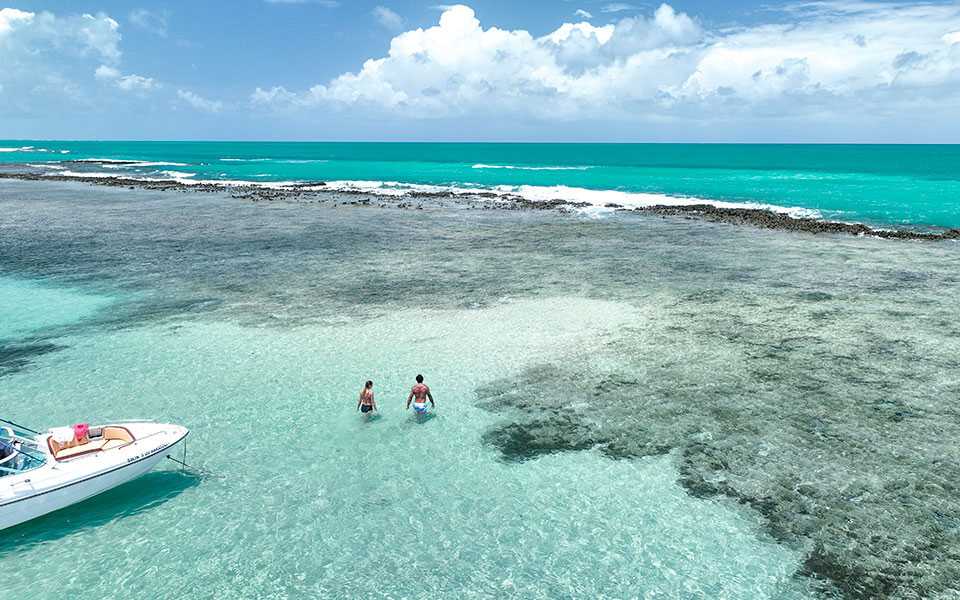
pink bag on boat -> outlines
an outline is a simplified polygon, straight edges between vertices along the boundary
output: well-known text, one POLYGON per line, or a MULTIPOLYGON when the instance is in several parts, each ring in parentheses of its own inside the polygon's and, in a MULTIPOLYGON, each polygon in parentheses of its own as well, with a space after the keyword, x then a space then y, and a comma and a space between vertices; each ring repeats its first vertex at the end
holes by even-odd
POLYGON ((88 437, 89 433, 89 425, 86 423, 80 423, 73 426, 74 433, 74 437, 76 441, 81 441, 88 437))

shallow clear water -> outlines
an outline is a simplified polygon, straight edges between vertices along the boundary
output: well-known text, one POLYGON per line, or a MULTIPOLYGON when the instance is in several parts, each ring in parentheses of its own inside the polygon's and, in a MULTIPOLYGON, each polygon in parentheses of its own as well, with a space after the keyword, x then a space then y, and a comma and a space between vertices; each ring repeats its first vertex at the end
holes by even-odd
POLYGON ((960 145, 775 145, 629 144, 509 144, 221 142, 130 142, 0 141, 0 162, 33 164, 40 172, 134 177, 186 181, 243 181, 256 183, 322 180, 340 185, 397 192, 421 185, 516 193, 532 199, 561 199, 603 206, 611 202, 629 206, 671 203, 694 199, 698 202, 720 202, 789 208, 793 214, 814 214, 827 218, 884 226, 929 227, 960 227, 960 145), (63 163, 88 159, 131 160, 136 164, 63 163))
POLYGON ((142 417, 175 421, 191 427, 187 459, 210 473, 209 477, 163 470, 79 506, 0 534, 0 567, 10 594, 128 594, 161 597, 702 597, 706 598, 949 597, 958 569, 960 506, 954 498, 959 421, 952 404, 960 389, 957 246, 787 234, 705 223, 618 215, 600 221, 568 215, 447 210, 413 211, 244 202, 214 194, 180 194, 8 181, 0 183, 0 281, 4 314, 0 356, 0 405, 6 418, 36 426, 142 417), (438 399, 437 417, 419 424, 401 409, 413 376, 422 370, 438 399), (366 424, 355 411, 355 395, 366 378, 375 379, 382 417, 366 424))
MULTIPOLYGON (((78 340, 58 357, 55 374, 9 377, 3 396, 33 399, 54 422, 122 415, 160 415, 192 426, 187 458, 216 474, 217 478, 172 483, 174 489, 190 486, 172 499, 136 515, 88 525, 79 506, 70 516, 55 515, 11 534, 13 544, 36 542, 2 558, 16 574, 7 589, 109 594, 115 580, 131 591, 143 591, 151 572, 180 572, 165 578, 160 596, 291 597, 314 593, 351 597, 382 595, 487 596, 504 590, 528 597, 623 595, 655 590, 672 596, 688 590, 772 598, 790 589, 799 555, 759 535, 757 517, 732 507, 698 502, 682 492, 669 459, 614 463, 594 452, 552 457, 520 470, 504 463, 480 442, 480 433, 496 420, 472 405, 472 390, 491 373, 510 374, 532 358, 542 359, 591 345, 582 332, 597 333, 631 318, 630 309, 594 300, 523 301, 480 311, 409 311, 354 325, 312 327, 285 332, 217 324, 146 328, 78 340), (440 407, 435 418, 420 425, 401 409, 411 374, 427 365, 440 407), (374 376, 380 395, 382 418, 364 424, 355 411, 356 383, 374 376), (64 587, 67 573, 75 583, 64 587)), ((116 507, 119 514, 141 508, 134 498, 116 507)))
POLYGON ((46 285, 36 281, 15 279, 0 279, 0 305, 4 309, 3 320, 0 324, 0 339, 23 337, 34 331, 72 324, 105 308, 110 302, 109 298, 46 285))

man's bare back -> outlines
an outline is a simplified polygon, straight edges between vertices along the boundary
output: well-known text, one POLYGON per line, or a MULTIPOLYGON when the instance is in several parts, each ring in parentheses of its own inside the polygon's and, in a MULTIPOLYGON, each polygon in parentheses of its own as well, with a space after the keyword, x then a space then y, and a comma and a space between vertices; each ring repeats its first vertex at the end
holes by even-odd
POLYGON ((427 397, 430 393, 429 387, 425 384, 419 383, 414 385, 411 392, 416 402, 425 402, 427 397))
POLYGON ((421 415, 426 414, 427 410, 426 401, 429 400, 431 407, 435 407, 435 402, 432 396, 429 386, 423 383, 423 375, 417 375, 416 379, 416 383, 411 390, 407 400, 406 406, 409 410, 412 401, 413 403, 415 414, 421 415))

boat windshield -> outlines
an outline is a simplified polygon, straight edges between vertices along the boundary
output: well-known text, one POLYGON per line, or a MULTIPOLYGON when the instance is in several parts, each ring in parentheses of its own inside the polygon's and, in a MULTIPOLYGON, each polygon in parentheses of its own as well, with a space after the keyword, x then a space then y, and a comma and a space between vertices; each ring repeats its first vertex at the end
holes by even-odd
POLYGON ((46 461, 44 453, 39 449, 33 437, 28 432, 20 431, 8 426, 0 426, 0 477, 23 472, 42 466, 46 461))

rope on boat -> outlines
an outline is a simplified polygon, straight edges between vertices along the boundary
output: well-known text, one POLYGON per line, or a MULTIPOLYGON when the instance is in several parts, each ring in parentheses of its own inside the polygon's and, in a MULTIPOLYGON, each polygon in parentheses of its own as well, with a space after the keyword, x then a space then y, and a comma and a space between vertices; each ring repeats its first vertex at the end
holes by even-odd
POLYGON ((206 478, 221 478, 221 477, 201 468, 190 465, 167 454, 166 458, 180 465, 184 471, 187 471, 206 478))
POLYGON ((40 435, 40 432, 30 428, 26 427, 5 419, 0 419, 0 422, 2 422, 27 432, 35 434, 40 435))
POLYGON ((189 471, 199 476, 211 478, 220 478, 220 476, 214 474, 204 469, 190 465, 191 464, 186 463, 186 455, 187 451, 186 440, 184 440, 184 445, 183 460, 180 460, 168 454, 165 456, 170 460, 180 465, 184 471, 189 471))
POLYGON ((195 467, 175 458, 170 455, 165 456, 172 461, 180 465, 186 470, 190 470, 199 474, 205 474, 203 470, 197 467, 195 467))

